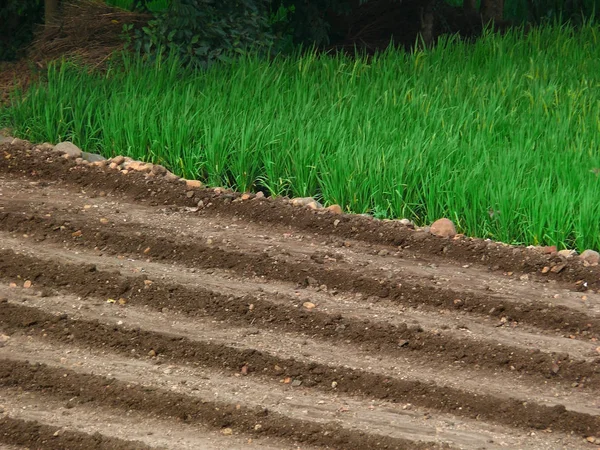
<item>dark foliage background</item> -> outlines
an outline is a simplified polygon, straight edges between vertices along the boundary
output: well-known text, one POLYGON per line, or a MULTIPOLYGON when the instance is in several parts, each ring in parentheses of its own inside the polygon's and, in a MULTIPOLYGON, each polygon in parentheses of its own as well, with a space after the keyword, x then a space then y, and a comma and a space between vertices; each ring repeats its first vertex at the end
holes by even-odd
POLYGON ((32 41, 34 26, 43 21, 44 6, 42 0, 4 0, 0 9, 0 60, 11 60, 17 58, 21 49, 32 41))
MULTIPOLYGON (((215 61, 224 61, 252 50, 264 53, 289 52, 300 45, 325 47, 332 46, 351 48, 355 46, 374 49, 386 44, 391 38, 413 44, 420 27, 424 7, 435 11, 436 34, 459 32, 464 35, 475 35, 482 29, 479 17, 468 17, 462 10, 463 0, 193 0, 172 0, 166 10, 152 14, 145 27, 125 26, 123 30, 131 47, 152 58, 158 51, 178 53, 184 62, 204 68, 215 61)), ((43 23, 44 0, 3 0, 0 6, 0 60, 11 60, 23 54, 23 48, 31 41, 36 24, 43 23)), ((575 24, 600 14, 600 0, 505 0, 505 17, 513 23, 538 23, 548 20, 570 21, 575 24)), ((129 6, 137 11, 149 12, 147 8, 148 0, 133 0, 129 6)))

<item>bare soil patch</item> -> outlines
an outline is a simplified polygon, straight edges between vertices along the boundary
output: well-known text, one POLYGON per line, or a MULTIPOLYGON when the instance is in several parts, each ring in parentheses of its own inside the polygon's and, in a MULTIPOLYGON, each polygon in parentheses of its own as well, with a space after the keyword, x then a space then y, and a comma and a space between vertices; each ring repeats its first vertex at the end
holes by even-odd
POLYGON ((284 199, 241 199, 240 193, 187 187, 183 182, 83 165, 20 141, 0 145, 0 395, 11 400, 1 411, 0 444, 53 448, 48 433, 96 445, 86 448, 191 448, 195 436, 211 448, 233 448, 243 442, 262 442, 263 448, 526 448, 593 448, 600 435, 600 301, 598 268, 530 250, 466 237, 444 239, 394 223, 295 207, 284 199), (110 423, 121 414, 130 414, 143 424, 153 422, 161 434, 173 423, 181 439, 168 441, 105 431, 97 423, 110 423), (45 411, 16 414, 20 402, 15 390, 23 391, 23 406, 41 398, 81 410, 82 420, 67 422, 45 411), (94 408, 99 408, 95 428, 84 424, 94 408), (541 269, 565 265, 552 273, 541 269))

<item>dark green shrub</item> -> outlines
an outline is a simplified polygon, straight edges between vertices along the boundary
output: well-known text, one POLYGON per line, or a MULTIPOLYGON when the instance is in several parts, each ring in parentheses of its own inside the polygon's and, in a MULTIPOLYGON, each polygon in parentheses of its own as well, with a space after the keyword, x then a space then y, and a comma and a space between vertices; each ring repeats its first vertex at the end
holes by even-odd
POLYGON ((280 53, 289 54, 293 52, 295 45, 294 34, 294 26, 292 22, 295 12, 295 5, 286 6, 280 1, 271 3, 268 22, 274 41, 274 45, 271 53, 276 54, 280 53))
POLYGON ((11 60, 16 58, 23 47, 31 42, 33 35, 34 26, 43 21, 44 6, 42 0, 5 0, 0 7, 0 41, 0 60, 11 60))
POLYGON ((268 20, 269 0, 173 0, 167 10, 156 14, 146 27, 136 31, 133 42, 137 50, 150 55, 160 52, 176 52, 183 63, 199 67, 206 67, 216 61, 228 61, 233 57, 253 50, 267 52, 274 43, 273 37, 269 30, 268 20))
MULTIPOLYGON (((316 0, 308 2, 300 0, 281 0, 281 5, 286 8, 293 8, 294 12, 289 18, 289 26, 293 33, 294 42, 297 44, 303 44, 320 46, 329 44, 330 26, 327 15, 331 14, 335 15, 348 13, 352 10, 350 1, 346 0, 316 0)), ((361 4, 369 0, 361 0, 361 4)))
POLYGON ((586 19, 597 18, 600 11, 600 0, 513 0, 506 5, 505 12, 510 17, 511 13, 516 17, 532 22, 541 22, 546 20, 553 21, 557 20, 561 21, 568 21, 576 25, 580 25, 582 21, 586 19), (517 11, 521 12, 520 16, 517 11), (515 9, 514 13, 511 9, 515 9))

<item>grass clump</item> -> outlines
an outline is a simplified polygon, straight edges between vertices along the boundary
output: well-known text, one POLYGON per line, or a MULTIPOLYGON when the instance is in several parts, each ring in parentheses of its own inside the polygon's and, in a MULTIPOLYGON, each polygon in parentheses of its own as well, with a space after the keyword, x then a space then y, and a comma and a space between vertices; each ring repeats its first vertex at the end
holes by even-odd
POLYGON ((551 244, 580 248, 600 248, 600 144, 600 61, 597 52, 600 27, 589 23, 577 31, 567 26, 545 26, 528 33, 512 31, 503 36, 488 34, 472 45, 449 38, 432 50, 407 53, 393 49, 370 60, 311 54, 267 62, 250 56, 203 71, 182 70, 175 60, 158 60, 151 68, 136 58, 125 57, 124 63, 105 73, 93 73, 67 62, 50 68, 47 83, 32 86, 26 94, 17 95, 4 115, 20 136, 37 141, 70 139, 87 150, 110 155, 121 154, 162 164, 186 178, 199 178, 213 186, 230 186, 242 191, 262 189, 273 195, 317 196, 327 203, 339 203, 345 210, 392 218, 407 217, 425 224, 445 215, 456 222, 459 230, 472 235, 525 244, 551 244))

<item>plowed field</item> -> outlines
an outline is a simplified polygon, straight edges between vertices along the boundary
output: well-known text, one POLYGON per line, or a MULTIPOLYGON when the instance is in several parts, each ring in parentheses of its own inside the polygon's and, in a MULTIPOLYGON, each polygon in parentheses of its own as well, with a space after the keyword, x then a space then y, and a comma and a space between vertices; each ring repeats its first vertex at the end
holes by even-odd
POLYGON ((600 441, 600 270, 578 260, 461 236, 447 240, 391 222, 293 206, 284 199, 249 198, 227 191, 190 188, 184 183, 144 174, 83 165, 23 142, 0 144, 0 448, 71 449, 329 449, 594 449, 600 441))

